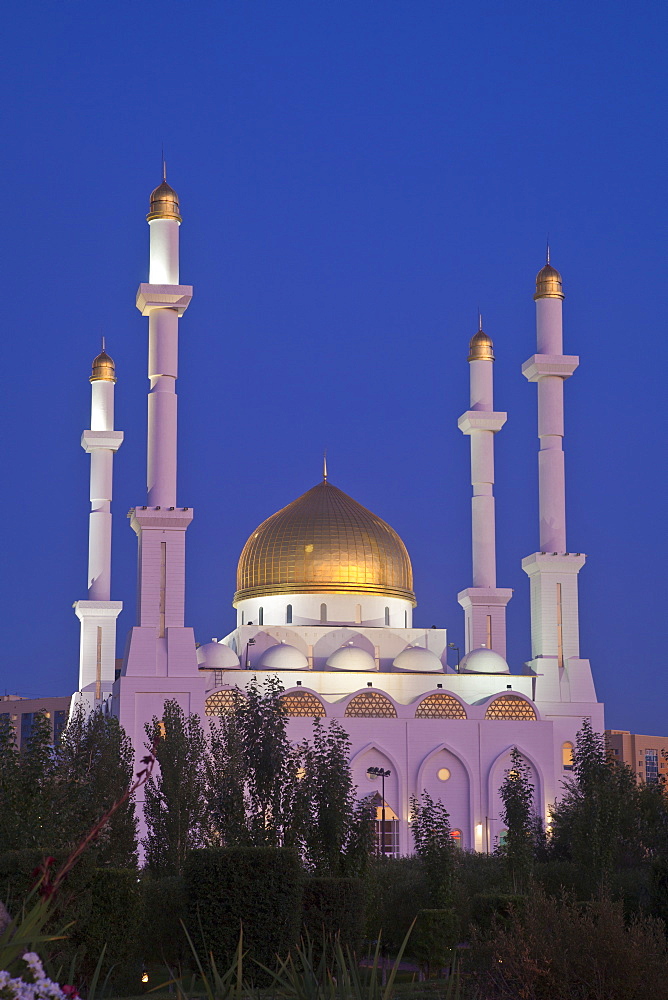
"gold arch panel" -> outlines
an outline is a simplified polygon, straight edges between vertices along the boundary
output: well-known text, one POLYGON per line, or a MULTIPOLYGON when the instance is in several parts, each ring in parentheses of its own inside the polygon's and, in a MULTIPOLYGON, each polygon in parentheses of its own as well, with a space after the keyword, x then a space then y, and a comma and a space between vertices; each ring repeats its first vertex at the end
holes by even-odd
POLYGON ((420 702, 415 713, 415 718, 456 719, 467 719, 466 711, 458 700, 450 695, 445 693, 435 693, 429 695, 420 702))
POLYGON ((234 713, 240 700, 246 697, 238 691, 226 689, 215 692, 206 698, 205 707, 205 714, 208 716, 220 716, 234 713))
POLYGON ((374 691, 368 691, 357 694, 349 703, 345 712, 345 717, 386 718, 396 718, 397 714, 394 705, 385 695, 374 691))
POLYGON ((286 715, 290 717, 319 718, 326 717, 326 711, 321 701, 314 695, 311 692, 304 691, 300 692, 291 692, 281 696, 279 700, 284 709, 286 715))
POLYGON ((503 695, 493 701, 488 707, 484 719, 493 720, 530 721, 537 721, 537 717, 533 706, 528 702, 522 698, 516 695, 503 695))

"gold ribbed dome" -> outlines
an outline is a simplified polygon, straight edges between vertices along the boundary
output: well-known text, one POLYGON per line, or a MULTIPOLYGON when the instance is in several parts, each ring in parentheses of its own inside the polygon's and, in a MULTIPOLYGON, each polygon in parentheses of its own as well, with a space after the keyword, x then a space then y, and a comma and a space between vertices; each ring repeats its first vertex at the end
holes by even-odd
POLYGON ((178 196, 172 187, 164 180, 151 194, 150 201, 150 210, 147 216, 148 221, 155 219, 174 219, 180 222, 182 221, 180 213, 179 200, 178 196))
POLYGON ((115 373, 115 364, 109 355, 103 350, 94 360, 92 364, 92 374, 90 378, 90 382, 101 380, 116 382, 115 373))
POLYGON ((541 269, 538 273, 536 279, 536 292, 533 299, 545 297, 554 297, 564 299, 562 284, 562 279, 560 274, 548 261, 541 269))
POLYGON ((384 595, 408 600, 415 604, 411 562, 404 543, 389 525, 329 482, 324 480, 261 524, 246 542, 238 564, 235 604, 247 598, 269 595, 308 593, 343 593, 384 595))
POLYGON ((487 360, 494 361, 493 343, 490 337, 480 329, 472 338, 470 342, 468 361, 481 360, 487 360))

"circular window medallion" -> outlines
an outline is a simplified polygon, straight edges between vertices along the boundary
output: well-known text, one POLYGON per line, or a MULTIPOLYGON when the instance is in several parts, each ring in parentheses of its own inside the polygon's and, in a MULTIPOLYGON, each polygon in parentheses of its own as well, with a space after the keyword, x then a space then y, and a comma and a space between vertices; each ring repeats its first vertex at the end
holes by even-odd
POLYGON ((444 767, 439 769, 437 773, 437 777, 442 781, 446 781, 450 778, 451 774, 450 770, 444 767))

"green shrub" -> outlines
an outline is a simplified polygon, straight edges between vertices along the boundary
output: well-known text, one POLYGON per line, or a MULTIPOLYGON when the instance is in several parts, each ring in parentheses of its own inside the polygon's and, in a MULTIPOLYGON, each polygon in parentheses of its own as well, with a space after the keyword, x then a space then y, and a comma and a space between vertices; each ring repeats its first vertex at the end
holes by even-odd
POLYGON ((452 963, 453 950, 458 943, 460 927, 458 914, 451 908, 445 909, 424 909, 419 911, 408 945, 407 949, 429 976, 433 971, 437 972, 452 963))
POLYGON ((364 882, 358 879, 327 877, 309 877, 303 883, 303 929, 316 946, 324 937, 339 935, 344 950, 348 948, 355 953, 359 952, 364 937, 366 900, 364 882))
POLYGON ((185 880, 182 876, 170 876, 162 878, 155 878, 145 873, 141 882, 142 908, 142 921, 140 935, 143 960, 147 963, 163 964, 174 970, 191 958, 190 950, 181 921, 187 922, 187 892, 185 880))
POLYGON ((243 923, 244 947, 248 949, 248 957, 272 967, 277 954, 284 955, 298 941, 301 918, 302 890, 302 871, 297 853, 291 849, 264 847, 242 848, 206 848, 193 850, 186 860, 185 875, 188 897, 188 927, 196 945, 204 955, 211 951, 220 968, 226 968, 232 961, 238 942, 240 927, 243 923))
POLYGON ((471 914, 472 922, 481 930, 486 931, 491 929, 495 919, 497 923, 506 921, 512 916, 516 916, 520 921, 525 910, 527 897, 508 893, 479 893, 471 900, 471 914))
POLYGON ((412 922, 420 909, 430 908, 430 887, 424 867, 420 858, 413 856, 393 859, 387 858, 374 859, 368 875, 367 936, 373 942, 381 933, 384 944, 391 950, 396 951, 400 946, 412 922))

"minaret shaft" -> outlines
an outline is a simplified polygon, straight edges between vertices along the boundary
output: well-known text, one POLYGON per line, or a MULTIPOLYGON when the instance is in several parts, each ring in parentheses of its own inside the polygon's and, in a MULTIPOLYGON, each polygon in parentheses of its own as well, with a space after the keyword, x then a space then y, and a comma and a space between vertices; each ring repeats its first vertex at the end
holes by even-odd
POLYGON ((511 590, 497 588, 496 575, 495 503, 493 494, 494 474, 494 436, 505 423, 506 414, 494 412, 493 391, 493 356, 491 342, 481 329, 472 340, 469 361, 470 389, 470 410, 460 418, 458 427, 470 440, 470 457, 472 496, 472 568, 473 586, 457 595, 465 613, 465 648, 467 652, 484 645, 493 649, 506 659, 506 632, 505 607, 512 594, 511 590))

